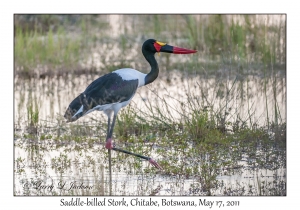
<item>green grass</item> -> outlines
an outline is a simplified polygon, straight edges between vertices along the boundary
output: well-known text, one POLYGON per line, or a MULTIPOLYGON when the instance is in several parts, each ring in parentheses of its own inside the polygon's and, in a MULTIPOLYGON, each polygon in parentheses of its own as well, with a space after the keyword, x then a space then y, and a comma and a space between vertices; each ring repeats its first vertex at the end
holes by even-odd
MULTIPOLYGON (((243 170, 247 170, 239 163, 244 155, 246 158, 246 166, 255 167, 249 171, 256 170, 276 170, 286 167, 286 148, 284 135, 286 127, 282 124, 278 130, 281 138, 273 139, 270 137, 268 129, 263 127, 255 129, 244 127, 233 133, 224 133, 210 127, 203 128, 205 124, 210 125, 209 119, 205 116, 200 116, 199 124, 194 124, 194 127, 186 129, 189 125, 175 124, 173 128, 163 132, 158 128, 165 125, 158 122, 152 125, 148 124, 148 129, 157 134, 152 139, 148 139, 150 133, 138 133, 130 128, 131 123, 136 127, 141 124, 130 122, 124 118, 119 119, 116 131, 118 131, 123 124, 127 126, 122 131, 126 130, 128 136, 120 135, 115 131, 115 141, 118 146, 133 152, 151 156, 155 153, 160 165, 165 169, 159 173, 155 168, 148 165, 145 166, 140 159, 120 153, 113 153, 113 167, 114 173, 121 172, 127 174, 128 177, 142 175, 148 177, 154 177, 160 174, 165 177, 169 177, 178 176, 180 181, 186 178, 196 180, 190 192, 193 195, 214 195, 219 190, 224 188, 224 195, 284 195, 284 188, 279 188, 274 182, 281 182, 279 178, 274 180, 272 186, 260 176, 255 177, 255 181, 257 185, 244 188, 229 188, 218 180, 216 176, 239 174, 243 170), (194 131, 198 131, 205 128, 205 132, 200 132, 201 136, 195 136, 194 131), (156 150, 152 147, 153 144, 157 146, 156 150)), ((94 166, 98 176, 97 168, 99 163, 97 161, 98 156, 102 156, 100 162, 106 165, 107 155, 103 145, 98 148, 99 138, 91 137, 84 135, 69 136, 65 134, 57 138, 52 146, 41 143, 46 140, 52 142, 55 137, 50 134, 43 134, 39 140, 40 144, 16 144, 17 147, 24 147, 36 152, 31 152, 31 161, 35 162, 43 160, 43 155, 37 160, 36 155, 58 150, 59 154, 51 157, 51 166, 58 176, 62 176, 71 172, 74 159, 68 154, 78 153, 77 158, 81 158, 77 167, 78 174, 82 174, 87 170, 94 166), (88 144, 89 138, 93 141, 88 144)), ((139 196, 148 194, 156 187, 150 184, 149 186, 139 190, 139 196)), ((98 191, 93 192, 93 195, 103 195, 107 193, 103 190, 107 183, 102 183, 98 191)), ((27 158, 22 159, 18 157, 15 164, 19 164, 29 161, 27 158)), ((21 167, 15 172, 21 175, 27 174, 21 167)), ((84 195, 92 192, 73 192, 84 195)), ((78 125, 77 129, 84 129, 84 125, 78 125)), ((105 135, 100 137, 101 141, 105 141, 105 135)), ((123 195, 129 193, 124 189, 123 195)), ((118 190, 113 193, 118 195, 118 190)), ((70 192, 66 192, 63 194, 70 194, 70 192)), ((24 141, 28 138, 24 136, 24 141)), ((146 186, 144 181, 142 186, 146 186)), ((245 186, 240 182, 240 186, 245 186)))
MULTIPOLYGON (((215 195, 222 188, 224 195, 285 195, 284 178, 279 177, 271 182, 266 181, 262 176, 256 176, 254 185, 245 186, 241 183, 233 188, 221 182, 217 177, 221 175, 233 175, 238 174, 245 170, 270 170, 275 171, 282 168, 286 168, 286 125, 282 123, 273 123, 268 126, 252 126, 248 124, 237 126, 229 132, 227 129, 220 129, 216 112, 197 104, 190 99, 190 103, 186 104, 185 109, 191 110, 190 114, 183 115, 181 120, 169 121, 168 113, 164 111, 162 106, 157 107, 153 104, 149 107, 162 115, 162 119, 140 112, 132 104, 120 112, 114 133, 114 138, 117 146, 135 153, 151 156, 156 153, 156 158, 164 169, 162 172, 158 172, 155 168, 144 164, 140 159, 120 153, 113 153, 113 168, 114 173, 120 172, 125 173, 127 177, 138 176, 154 177, 160 175, 167 177, 178 176, 181 183, 186 179, 193 179, 194 183, 189 190, 190 195, 215 195), (247 161, 241 166, 241 159, 247 161)), ((47 133, 44 129, 50 125, 38 125, 39 133, 32 133, 21 137, 25 143, 16 143, 16 147, 24 148, 30 152, 30 161, 34 162, 45 158, 37 156, 54 151, 60 151, 58 155, 51 157, 51 167, 59 177, 69 174, 74 160, 70 154, 76 153, 75 157, 80 159, 76 170, 81 174, 88 170, 98 171, 98 155, 101 160, 100 164, 107 165, 107 153, 104 147, 106 126, 106 120, 91 123, 61 124, 59 126, 54 126, 47 133), (36 142, 26 144, 28 140, 36 142), (53 142, 46 145, 42 142, 53 142), (60 135, 57 135, 59 129, 60 135)), ((143 189, 138 190, 135 195, 150 195, 156 186, 152 185, 147 181, 142 183, 143 189)), ((103 174, 97 191, 93 191, 91 195, 104 195, 108 193, 105 189, 108 185, 104 180, 103 174)), ((114 194, 119 194, 121 189, 122 194, 128 194, 126 188, 116 189, 114 194)), ((20 164, 29 160, 23 158, 16 158, 16 164, 20 164)), ((16 170, 16 174, 23 175, 27 173, 20 167, 16 170)), ((72 193, 86 195, 91 191, 72 191, 72 193)), ((233 124, 227 119, 223 124, 227 127, 233 124)), ((174 182, 174 190, 179 185, 174 182)), ((62 194, 70 195, 70 191, 62 194)), ((30 195, 35 192, 26 192, 30 195)), ((101 176, 97 173, 94 177, 101 176)), ((38 170, 40 174, 44 172, 38 170)))
POLYGON ((55 72, 64 68, 75 68, 77 64, 80 59, 80 42, 78 37, 70 38, 66 37, 65 33, 62 28, 58 30, 57 34, 54 35, 52 31, 49 31, 46 36, 42 36, 42 34, 37 31, 31 32, 24 32, 17 28, 15 38, 15 60, 17 68, 17 72, 23 72, 24 74, 28 74, 33 73, 35 69, 39 69, 40 73, 44 72, 48 69, 55 72))
MULTIPOLYGON (((225 62, 231 63, 239 63, 243 68, 248 62, 266 66, 269 70, 271 65, 275 67, 285 65, 285 23, 284 18, 275 25, 268 24, 263 17, 252 15, 138 15, 139 21, 135 21, 136 15, 129 15, 121 16, 120 23, 124 28, 120 28, 121 33, 119 38, 110 37, 111 29, 109 21, 103 15, 97 16, 85 15, 74 17, 55 15, 34 15, 26 20, 27 16, 15 15, 15 64, 16 73, 33 76, 36 70, 49 74, 59 75, 69 72, 87 73, 86 71, 93 72, 97 69, 107 71, 106 67, 120 65, 120 67, 128 67, 132 66, 122 52, 130 52, 133 43, 136 43, 135 37, 139 36, 142 31, 147 32, 150 37, 176 45, 197 49, 198 53, 183 65, 199 66, 199 60, 205 59, 208 64, 223 60, 225 54, 225 62), (115 43, 121 51, 113 57, 120 57, 121 63, 115 64, 107 63, 106 52, 112 50, 111 46, 103 47, 105 43, 115 43), (92 60, 92 64, 86 65, 94 52, 98 52, 105 67, 100 69, 96 65, 97 61, 92 60), (146 21, 152 24, 147 25, 141 24, 146 21), (124 26, 131 22, 128 29, 124 26), (44 24, 46 27, 37 27, 44 24), (29 21, 33 18, 37 21, 29 21)), ((132 58, 136 68, 142 68, 143 63, 140 54, 132 58)), ((135 50, 139 53, 142 42, 141 42, 135 50)), ((274 19, 273 15, 268 15, 267 20, 274 19)), ((176 61, 171 63, 176 66, 176 61)))

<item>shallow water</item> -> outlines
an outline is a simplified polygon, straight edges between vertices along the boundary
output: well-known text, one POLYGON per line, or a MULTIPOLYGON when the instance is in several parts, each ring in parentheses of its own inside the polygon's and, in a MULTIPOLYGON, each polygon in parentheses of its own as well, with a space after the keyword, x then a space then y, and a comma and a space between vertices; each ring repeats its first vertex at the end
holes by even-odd
MULTIPOLYGON (((65 126, 62 116, 71 100, 84 90, 87 85, 98 76, 81 76, 74 79, 70 78, 66 79, 47 78, 43 80, 29 80, 15 79, 15 134, 15 167, 15 195, 109 195, 107 154, 103 144, 105 133, 105 128, 93 130, 91 138, 100 138, 99 144, 88 148, 86 144, 73 142, 71 147, 69 142, 62 146, 63 141, 56 142, 52 140, 40 140, 41 135, 62 135, 66 130, 58 134, 60 128, 65 126), (27 144, 30 139, 23 134, 28 133, 28 103, 35 100, 39 111, 39 122, 38 135, 31 139, 31 143, 27 144), (78 151, 74 151, 75 145, 79 146, 78 151), (69 189, 76 185, 80 189, 69 189), (19 165, 16 160, 22 160, 19 165), (63 189, 58 188, 63 184, 63 189)), ((158 107, 175 121, 182 119, 182 114, 190 111, 181 104, 186 104, 190 101, 197 102, 203 107, 208 106, 215 110, 222 109, 227 104, 229 114, 226 120, 234 122, 239 118, 249 122, 249 112, 253 123, 264 126, 269 116, 269 120, 275 117, 274 105, 276 99, 277 109, 285 122, 286 109, 285 86, 285 78, 277 76, 277 94, 274 98, 274 82, 270 79, 267 91, 262 88, 262 79, 258 76, 249 76, 241 81, 235 79, 226 79, 201 75, 187 76, 182 72, 175 72, 163 74, 153 84, 139 89, 130 106, 134 111, 149 113, 148 103, 158 107), (224 97, 224 92, 230 89, 231 93, 224 97)), ((133 157, 117 156, 113 151, 113 169, 112 182, 113 195, 236 195, 266 195, 274 193, 285 195, 286 170, 284 166, 276 169, 260 168, 249 165, 252 158, 244 157, 237 163, 238 167, 233 169, 220 168, 216 173, 215 180, 217 188, 205 187, 201 176, 189 177, 156 171, 149 173, 144 170, 156 170, 146 161, 139 161, 133 157), (136 164, 137 160, 142 170, 134 171, 132 164, 136 164)), ((72 124, 95 126, 95 123, 100 122, 102 126, 106 124, 106 116, 98 112, 93 112, 72 124)), ((156 157, 155 148, 150 155, 156 157)), ((189 160, 190 164, 196 164, 196 160, 189 160)), ((161 162, 161 156, 156 161, 161 162)), ((149 148, 143 144, 143 148, 149 148)))
MULTIPOLYGON (((174 71, 166 74, 162 73, 158 79, 150 85, 139 88, 131 103, 132 107, 138 111, 142 111, 147 112, 146 103, 155 105, 164 109, 163 100, 167 102, 169 109, 165 111, 176 119, 180 119, 182 111, 186 108, 180 104, 185 104, 192 100, 203 107, 210 107, 216 111, 221 110, 228 112, 229 121, 235 121, 237 117, 246 120, 250 117, 252 118, 252 124, 264 125, 267 121, 267 117, 271 123, 275 118, 275 114, 279 114, 282 122, 286 122, 286 95, 285 78, 279 75, 276 76, 276 82, 273 78, 268 80, 264 89, 264 81, 258 76, 247 76, 240 80, 236 77, 226 79, 226 74, 220 78, 196 74, 189 74, 188 78, 184 73, 174 71), (275 96, 273 91, 277 91, 275 96), (230 91, 230 94, 225 93, 230 91)), ((75 97, 85 90, 88 85, 99 76, 81 76, 74 78, 53 78, 24 80, 16 78, 14 95, 15 99, 15 119, 23 124, 27 117, 27 108, 29 103, 35 103, 39 111, 39 118, 44 120, 49 119, 53 119, 57 116, 62 116, 70 103, 75 97)), ((106 116, 93 111, 89 116, 102 119, 106 116)), ((85 117, 78 120, 83 122, 88 121, 89 117, 85 117)))
MULTIPOLYGON (((57 149, 57 143, 52 141, 26 144, 23 139, 15 140, 15 174, 14 191, 15 195, 108 195, 109 184, 108 164, 106 152, 103 145, 95 145, 88 149, 86 145, 77 150, 74 150, 75 143, 70 145, 61 146, 57 149), (38 150, 32 150, 32 145, 38 145, 38 150)), ((280 167, 276 169, 267 169, 249 165, 250 158, 244 155, 236 168, 218 168, 218 175, 216 177, 217 187, 207 190, 201 179, 201 174, 191 177, 175 174, 166 174, 162 171, 158 171, 154 173, 149 173, 144 170, 134 171, 132 164, 138 160, 133 157, 123 156, 118 156, 113 150, 112 155, 113 164, 112 183, 113 195, 208 195, 208 191, 210 195, 265 195, 272 194, 272 191, 277 190, 277 194, 284 195, 286 190, 286 171, 285 167, 280 167)), ((142 169, 151 168, 151 165, 146 161, 139 161, 142 169)), ((201 163, 197 163, 193 166, 199 167, 201 163)), ((190 160, 187 162, 192 162, 195 160, 190 160)))

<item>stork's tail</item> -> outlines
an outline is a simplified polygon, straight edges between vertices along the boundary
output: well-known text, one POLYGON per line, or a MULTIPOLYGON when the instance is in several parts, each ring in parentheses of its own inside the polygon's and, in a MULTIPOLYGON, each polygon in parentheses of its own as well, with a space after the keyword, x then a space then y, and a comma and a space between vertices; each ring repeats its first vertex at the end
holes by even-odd
POLYGON ((83 94, 81 94, 75 98, 70 104, 65 113, 64 118, 68 121, 66 122, 71 122, 75 121, 82 116, 83 116, 84 112, 83 111, 83 94))

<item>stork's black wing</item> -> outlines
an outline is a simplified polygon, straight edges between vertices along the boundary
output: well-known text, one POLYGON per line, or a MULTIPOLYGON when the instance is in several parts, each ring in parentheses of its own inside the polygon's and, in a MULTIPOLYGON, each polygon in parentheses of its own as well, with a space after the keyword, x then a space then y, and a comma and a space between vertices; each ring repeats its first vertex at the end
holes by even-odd
POLYGON ((116 73, 109 73, 99 78, 94 81, 87 87, 85 91, 75 98, 70 104, 66 112, 64 117, 70 121, 74 121, 83 115, 89 110, 99 105, 102 105, 122 102, 127 101, 134 95, 137 89, 138 85, 138 79, 132 80, 123 80, 121 76, 116 73), (75 119, 71 119, 78 111, 83 105, 83 110, 75 119))

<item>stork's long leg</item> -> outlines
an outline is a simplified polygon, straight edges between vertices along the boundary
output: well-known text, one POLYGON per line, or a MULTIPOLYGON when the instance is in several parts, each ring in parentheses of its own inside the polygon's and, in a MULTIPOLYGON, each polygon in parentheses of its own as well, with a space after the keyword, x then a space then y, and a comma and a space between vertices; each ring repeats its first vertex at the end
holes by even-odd
MULTIPOLYGON (((107 149, 113 149, 112 137, 113 131, 115 124, 117 114, 115 113, 114 112, 113 119, 111 126, 109 126, 110 128, 108 129, 106 141, 106 145, 105 145, 107 149)), ((108 115, 108 124, 110 124, 110 115, 108 115)))
MULTIPOLYGON (((112 150, 108 149, 109 166, 109 194, 111 197, 112 193, 112 177, 111 162, 111 151, 112 150)), ((111 114, 109 114, 111 113, 107 114, 108 118, 107 128, 107 132, 106 141, 107 141, 110 131, 110 124, 111 118, 111 114)))
POLYGON ((109 133, 110 129, 110 125, 111 117, 112 116, 108 115, 108 119, 107 128, 107 132, 106 141, 108 138, 109 133))
MULTIPOLYGON (((121 152, 127 154, 135 156, 146 160, 150 162, 150 164, 151 164, 157 168, 162 170, 162 167, 153 159, 149 157, 133 153, 129 151, 118 148, 117 149, 114 145, 113 147, 112 138, 113 130, 114 128, 117 115, 118 114, 114 114, 112 124, 108 133, 106 143, 106 147, 109 151, 113 150, 121 152)), ((109 121, 110 123, 110 119, 109 117, 109 121)))
POLYGON ((157 168, 161 170, 163 169, 155 160, 149 157, 133 153, 129 151, 114 147, 113 146, 112 150, 118 151, 123 153, 135 156, 146 160, 150 162, 150 164, 151 164, 157 168))

